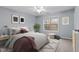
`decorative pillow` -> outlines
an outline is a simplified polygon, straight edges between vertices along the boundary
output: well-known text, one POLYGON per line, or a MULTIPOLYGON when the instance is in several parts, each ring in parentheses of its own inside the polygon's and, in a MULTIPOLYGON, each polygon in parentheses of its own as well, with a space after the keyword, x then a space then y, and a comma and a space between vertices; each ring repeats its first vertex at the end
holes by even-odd
POLYGON ((79 29, 76 29, 74 30, 79 32, 79 29))
POLYGON ((21 27, 20 33, 27 33, 28 31, 26 29, 22 28, 21 27))
POLYGON ((21 27, 21 29, 25 29, 28 33, 29 31, 30 30, 26 27, 21 27))

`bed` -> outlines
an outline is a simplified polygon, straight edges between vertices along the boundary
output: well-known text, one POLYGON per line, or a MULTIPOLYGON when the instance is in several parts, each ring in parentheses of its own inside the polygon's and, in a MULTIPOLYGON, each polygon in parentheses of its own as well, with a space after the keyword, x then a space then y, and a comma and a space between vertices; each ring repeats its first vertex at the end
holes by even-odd
MULTIPOLYGON (((33 41, 31 42, 34 43, 36 47, 34 48, 37 50, 38 50, 43 47, 47 42, 48 44, 48 40, 46 35, 42 33, 34 32, 30 32, 30 31, 26 33, 20 33, 15 35, 11 35, 8 41, 6 42, 5 47, 12 48, 12 50, 14 46, 16 41, 19 40, 18 42, 21 40, 22 43, 23 39, 24 38, 28 38, 26 39, 23 40, 26 40, 28 39, 29 40, 29 36, 31 38, 32 37, 34 39, 29 42, 33 41)), ((28 48, 27 46, 28 44, 25 46, 28 48)), ((19 45, 17 46, 20 46, 20 42, 19 45)), ((25 41, 24 42, 27 43, 25 41)), ((23 43, 23 44, 24 44, 25 43, 23 43)), ((16 52, 17 52, 17 51, 16 50, 16 52)))

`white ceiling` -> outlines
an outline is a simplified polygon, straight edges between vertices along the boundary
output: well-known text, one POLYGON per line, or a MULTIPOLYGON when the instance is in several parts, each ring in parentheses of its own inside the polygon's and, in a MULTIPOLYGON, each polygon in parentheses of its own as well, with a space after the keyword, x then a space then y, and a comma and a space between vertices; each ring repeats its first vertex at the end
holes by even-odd
POLYGON ((26 13, 37 16, 39 15, 46 14, 51 14, 64 11, 69 10, 75 8, 74 6, 44 6, 44 9, 47 11, 40 13, 42 14, 38 14, 38 13, 34 11, 34 7, 32 6, 3 6, 6 8, 11 9, 15 11, 26 13))

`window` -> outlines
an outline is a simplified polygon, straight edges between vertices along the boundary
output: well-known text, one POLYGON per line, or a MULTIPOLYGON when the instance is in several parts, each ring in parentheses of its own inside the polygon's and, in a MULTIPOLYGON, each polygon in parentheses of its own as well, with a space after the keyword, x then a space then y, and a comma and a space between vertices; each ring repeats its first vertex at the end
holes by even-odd
POLYGON ((59 18, 57 17, 47 17, 49 18, 45 18, 43 22, 44 24, 44 30, 51 31, 56 32, 54 31, 58 31, 59 27, 59 18))

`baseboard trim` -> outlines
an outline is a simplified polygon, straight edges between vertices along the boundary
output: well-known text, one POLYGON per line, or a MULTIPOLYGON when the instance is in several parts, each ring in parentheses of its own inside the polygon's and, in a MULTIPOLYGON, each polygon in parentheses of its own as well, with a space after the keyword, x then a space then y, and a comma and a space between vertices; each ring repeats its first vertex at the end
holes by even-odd
POLYGON ((67 39, 72 40, 72 38, 69 38, 65 37, 60 39, 67 39))

